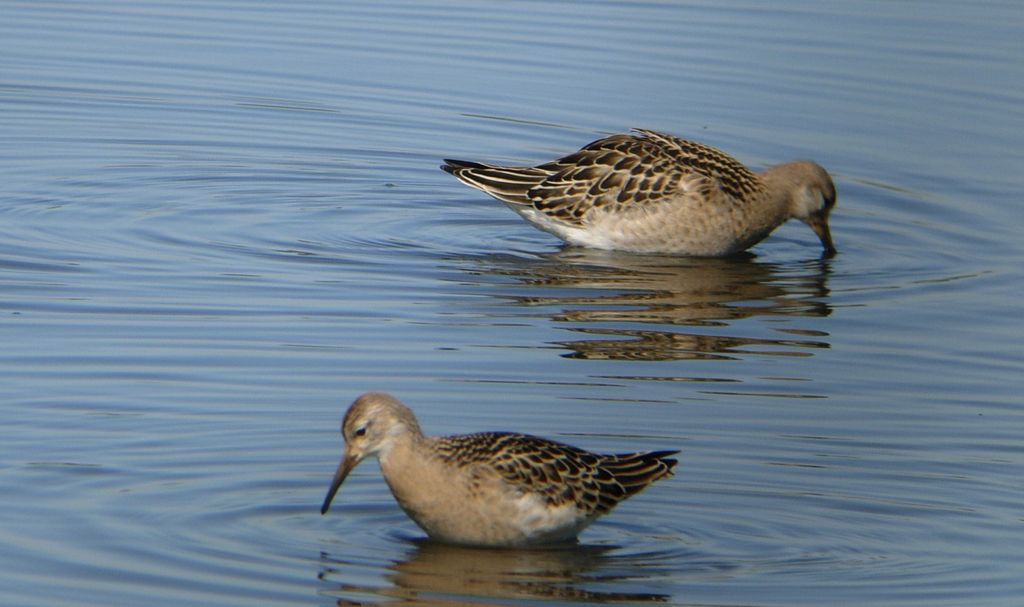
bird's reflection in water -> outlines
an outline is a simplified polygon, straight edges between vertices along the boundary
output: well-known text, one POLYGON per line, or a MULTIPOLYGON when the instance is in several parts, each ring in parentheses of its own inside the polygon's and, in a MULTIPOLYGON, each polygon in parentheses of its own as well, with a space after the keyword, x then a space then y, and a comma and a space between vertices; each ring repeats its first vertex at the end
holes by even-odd
MULTIPOLYGON (((466 547, 443 544, 427 540, 416 540, 412 550, 401 560, 389 566, 386 576, 391 586, 373 588, 343 587, 342 592, 375 596, 374 604, 380 604, 381 598, 414 605, 437 604, 479 604, 481 599, 556 600, 573 602, 600 603, 610 602, 665 603, 669 595, 629 590, 644 587, 644 568, 630 568, 631 574, 624 575, 621 567, 615 567, 614 546, 588 546, 573 543, 555 547, 532 549, 494 549, 466 547)), ((340 599, 337 604, 359 604, 340 599)), ((326 579, 334 576, 321 574, 326 579)))
POLYGON ((785 322, 770 327, 750 326, 756 335, 737 334, 733 328, 743 320, 764 316, 782 321, 789 317, 821 317, 829 315, 827 278, 830 265, 828 259, 789 265, 760 263, 752 256, 718 259, 645 256, 571 248, 531 259, 509 256, 492 256, 459 263, 463 271, 511 278, 526 288, 504 296, 523 306, 558 309, 548 313, 553 321, 577 325, 568 329, 585 337, 557 343, 571 351, 567 356, 575 358, 621 360, 671 360, 729 358, 747 354, 809 356, 810 350, 829 347, 826 333, 796 328, 785 322), (683 332, 677 327, 695 327, 683 332))

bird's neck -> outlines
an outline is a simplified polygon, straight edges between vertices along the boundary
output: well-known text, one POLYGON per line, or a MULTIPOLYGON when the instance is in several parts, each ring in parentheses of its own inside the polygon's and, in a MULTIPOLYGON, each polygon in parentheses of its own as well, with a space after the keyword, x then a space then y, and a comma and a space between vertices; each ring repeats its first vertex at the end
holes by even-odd
POLYGON ((428 439, 422 436, 408 435, 393 443, 387 453, 380 453, 379 461, 382 473, 392 493, 402 508, 415 520, 420 521, 419 503, 423 500, 423 488, 436 488, 443 485, 445 481, 443 466, 428 448, 428 439))

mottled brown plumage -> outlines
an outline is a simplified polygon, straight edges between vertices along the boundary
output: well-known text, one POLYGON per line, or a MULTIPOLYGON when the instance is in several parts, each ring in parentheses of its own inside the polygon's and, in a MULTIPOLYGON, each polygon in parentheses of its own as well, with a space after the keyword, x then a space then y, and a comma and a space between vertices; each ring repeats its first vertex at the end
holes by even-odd
POLYGON ((320 511, 326 512, 337 490, 350 471, 365 457, 377 454, 385 479, 402 508, 433 538, 456 543, 503 546, 536 544, 571 539, 596 518, 657 480, 671 476, 677 461, 668 457, 676 451, 665 451, 608 455, 595 454, 566 444, 524 434, 495 432, 439 437, 424 437, 411 410, 387 394, 369 393, 354 401, 341 426, 347 449, 320 511))
POLYGON ((619 134, 600 139, 565 157, 533 167, 506 167, 449 159, 441 168, 465 183, 504 202, 531 223, 575 245, 640 252, 716 256, 737 253, 759 242, 784 221, 796 217, 813 228, 828 255, 835 254, 827 221, 837 195, 829 173, 813 162, 801 161, 776 166, 756 174, 730 156, 714 148, 654 131, 637 129, 634 134, 619 134))
POLYGON ((551 507, 572 504, 588 515, 608 513, 619 502, 640 491, 656 480, 670 474, 676 460, 666 458, 677 451, 646 452, 612 455, 599 455, 563 443, 525 434, 498 432, 438 437, 434 443, 434 450, 446 464, 461 468, 483 465, 492 466, 509 483, 540 494, 551 507))

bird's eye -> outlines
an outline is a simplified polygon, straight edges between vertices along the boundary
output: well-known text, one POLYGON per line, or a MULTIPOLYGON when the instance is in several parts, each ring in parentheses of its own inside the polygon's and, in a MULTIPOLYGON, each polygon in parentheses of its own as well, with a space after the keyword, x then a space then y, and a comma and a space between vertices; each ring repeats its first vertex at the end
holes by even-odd
POLYGON ((354 434, 356 437, 360 437, 365 435, 366 433, 366 427, 364 426, 357 429, 354 434))

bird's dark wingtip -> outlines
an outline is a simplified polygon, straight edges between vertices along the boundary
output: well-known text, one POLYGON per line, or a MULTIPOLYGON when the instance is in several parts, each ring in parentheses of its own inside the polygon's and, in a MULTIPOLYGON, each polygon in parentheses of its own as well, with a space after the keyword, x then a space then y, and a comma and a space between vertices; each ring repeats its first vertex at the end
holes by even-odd
POLYGON ((488 166, 477 162, 454 159, 444 159, 444 164, 440 166, 441 169, 449 173, 454 174, 455 171, 461 169, 479 169, 488 168, 488 166))
POLYGON ((663 451, 650 452, 647 455, 659 461, 667 466, 669 472, 672 472, 678 463, 678 459, 667 457, 680 453, 680 450, 667 450, 663 451))

